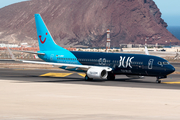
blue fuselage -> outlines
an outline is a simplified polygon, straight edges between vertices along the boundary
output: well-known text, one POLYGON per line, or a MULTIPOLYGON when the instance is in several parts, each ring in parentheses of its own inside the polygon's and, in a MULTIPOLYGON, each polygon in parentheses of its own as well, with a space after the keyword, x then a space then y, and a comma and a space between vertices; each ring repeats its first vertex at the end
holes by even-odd
POLYGON ((88 52, 74 51, 69 51, 68 54, 66 54, 67 51, 62 52, 53 51, 55 52, 50 51, 49 54, 48 54, 47 50, 45 56, 39 55, 39 57, 45 61, 49 62, 62 63, 74 64, 81 65, 101 66, 107 67, 111 67, 113 71, 114 74, 136 75, 145 76, 166 76, 171 73, 175 71, 175 68, 166 60, 162 58, 155 56, 139 54, 116 53, 108 53, 102 52, 104 53, 96 52, 88 52), (70 55, 69 52, 71 53, 70 55))

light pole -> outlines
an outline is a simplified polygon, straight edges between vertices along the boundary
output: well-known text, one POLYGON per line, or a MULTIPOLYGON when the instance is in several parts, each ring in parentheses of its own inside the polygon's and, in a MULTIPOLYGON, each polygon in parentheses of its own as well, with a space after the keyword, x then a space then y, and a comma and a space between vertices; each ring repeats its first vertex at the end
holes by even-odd
POLYGON ((171 39, 170 41, 170 49, 171 47, 171 39))

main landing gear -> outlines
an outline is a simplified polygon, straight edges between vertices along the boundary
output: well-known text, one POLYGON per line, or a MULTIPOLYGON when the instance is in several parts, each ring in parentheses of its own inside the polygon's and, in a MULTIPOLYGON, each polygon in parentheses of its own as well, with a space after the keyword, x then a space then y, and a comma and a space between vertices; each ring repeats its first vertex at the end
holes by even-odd
POLYGON ((115 75, 112 73, 108 73, 107 80, 115 80, 115 75))
MULTIPOLYGON (((115 75, 112 73, 108 73, 107 80, 115 80, 115 75)), ((86 75, 84 79, 86 80, 84 81, 92 81, 93 79, 94 78, 90 78, 86 75)))

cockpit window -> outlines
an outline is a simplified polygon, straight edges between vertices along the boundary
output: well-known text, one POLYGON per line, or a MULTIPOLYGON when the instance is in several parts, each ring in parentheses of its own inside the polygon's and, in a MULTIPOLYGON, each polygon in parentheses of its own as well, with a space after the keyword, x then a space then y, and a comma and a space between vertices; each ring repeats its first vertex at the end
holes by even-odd
POLYGON ((162 65, 162 62, 159 61, 158 64, 161 65, 162 65))
POLYGON ((168 62, 163 62, 163 65, 168 65, 170 63, 168 62))
POLYGON ((170 64, 170 63, 166 61, 164 62, 159 61, 158 64, 161 65, 166 65, 170 64))

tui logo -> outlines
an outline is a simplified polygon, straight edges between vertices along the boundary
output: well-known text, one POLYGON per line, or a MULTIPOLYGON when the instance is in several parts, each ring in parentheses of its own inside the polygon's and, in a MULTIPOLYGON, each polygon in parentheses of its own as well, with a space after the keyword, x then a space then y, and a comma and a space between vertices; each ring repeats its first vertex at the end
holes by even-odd
MULTIPOLYGON (((43 36, 39 35, 40 42, 43 44, 44 44, 46 40, 46 36, 45 38, 42 42, 41 37, 43 36)), ((48 35, 48 33, 45 34, 48 35)))

